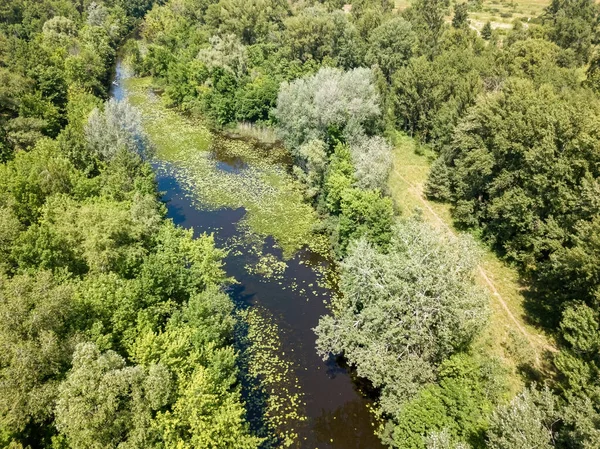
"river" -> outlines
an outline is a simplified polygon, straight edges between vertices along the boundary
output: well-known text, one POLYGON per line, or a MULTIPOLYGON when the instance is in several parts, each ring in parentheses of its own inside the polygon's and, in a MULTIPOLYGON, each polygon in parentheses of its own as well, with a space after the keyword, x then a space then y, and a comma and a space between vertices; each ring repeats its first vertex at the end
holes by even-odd
MULTIPOLYGON (((297 435, 291 447, 311 449, 378 449, 383 447, 374 433, 374 422, 368 409, 370 402, 359 391, 347 371, 333 360, 323 361, 315 351, 315 335, 312 329, 316 326, 320 317, 328 312, 326 304, 331 294, 319 279, 319 266, 326 263, 323 259, 307 250, 302 250, 286 261, 287 265, 281 278, 267 279, 247 268, 256 256, 244 251, 230 251, 225 261, 225 271, 238 282, 228 290, 238 307, 255 308, 265 312, 276 328, 281 345, 281 354, 289 361, 301 395, 300 412, 306 419, 294 423, 294 431, 297 435)), ((165 161, 156 160, 155 165, 158 187, 167 206, 169 218, 182 227, 194 230, 195 236, 204 233, 213 233, 218 246, 231 247, 231 242, 245 238, 239 225, 246 212, 243 208, 211 210, 203 207, 189 195, 177 174, 178 167, 165 161)), ((128 94, 124 86, 125 71, 122 64, 118 62, 115 77, 111 90, 111 96, 118 100, 126 99, 128 94)), ((262 251, 282 260, 282 252, 268 237, 262 251)), ((217 165, 224 173, 238 168, 225 161, 217 165)))

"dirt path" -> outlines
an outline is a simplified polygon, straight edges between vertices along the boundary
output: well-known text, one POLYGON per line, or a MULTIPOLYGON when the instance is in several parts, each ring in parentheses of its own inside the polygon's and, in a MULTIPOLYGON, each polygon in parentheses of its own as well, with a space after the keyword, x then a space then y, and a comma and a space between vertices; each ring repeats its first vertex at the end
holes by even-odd
MULTIPOLYGON (((482 265, 478 265, 477 269, 480 275, 493 297, 500 305, 510 319, 519 331, 527 340, 530 345, 534 350, 535 354, 536 362, 539 366, 540 361, 538 349, 541 346, 544 350, 549 351, 554 353, 559 351, 553 346, 545 343, 539 344, 512 312, 507 303, 497 289, 485 270, 482 265)), ((405 183, 409 186, 409 189, 419 200, 427 210, 443 228, 454 238, 459 238, 454 230, 441 218, 424 197, 420 188, 406 179, 394 168, 394 173, 405 183)))

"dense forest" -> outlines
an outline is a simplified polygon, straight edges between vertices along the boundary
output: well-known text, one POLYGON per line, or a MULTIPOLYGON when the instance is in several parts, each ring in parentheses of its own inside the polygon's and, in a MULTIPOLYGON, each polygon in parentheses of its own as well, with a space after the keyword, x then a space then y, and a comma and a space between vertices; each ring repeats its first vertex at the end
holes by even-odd
POLYGON ((223 269, 226 253, 209 234, 195 237, 166 218, 151 163, 155 155, 139 109, 108 96, 118 51, 138 77, 150 77, 164 104, 184 116, 201 118, 216 132, 248 132, 256 139, 275 132, 293 160, 290 170, 319 219, 314 233, 326 236, 339 276, 338 291, 315 330, 318 355, 340 357, 374 399, 375 431, 386 447, 417 449, 600 448, 600 47, 600 7, 592 0, 551 0, 541 14, 524 23, 515 19, 509 29, 471 25, 470 14, 481 9, 483 1, 414 0, 404 9, 387 0, 123 0, 7 0, 0 5, 0 446, 14 448, 267 448, 278 444, 249 425, 248 407, 240 386, 239 351, 234 344, 235 304, 224 288, 233 282, 223 269), (548 353, 545 370, 521 369, 519 392, 508 385, 504 361, 475 345, 490 317, 489 296, 476 279, 479 242, 518 270, 526 291, 526 318, 555 339, 557 350, 548 353), (393 201, 388 183, 397 135, 408 136, 433 159, 425 191, 430 200, 449 204, 458 237, 449 235, 393 201))

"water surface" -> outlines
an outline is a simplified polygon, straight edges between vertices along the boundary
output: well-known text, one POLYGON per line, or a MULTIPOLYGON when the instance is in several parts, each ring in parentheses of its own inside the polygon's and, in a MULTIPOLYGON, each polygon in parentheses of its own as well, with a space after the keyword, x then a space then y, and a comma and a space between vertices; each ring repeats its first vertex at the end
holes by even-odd
MULTIPOLYGON (((177 171, 182 169, 163 160, 155 164, 158 186, 168 210, 168 217, 182 227, 194 230, 194 234, 213 233, 218 247, 229 247, 242 244, 242 251, 231 250, 225 261, 225 271, 239 282, 228 291, 236 303, 242 307, 254 307, 266 310, 278 329, 284 355, 291 362, 303 396, 301 413, 308 419, 296 425, 294 430, 300 435, 294 447, 310 449, 378 449, 383 447, 374 434, 373 422, 368 410, 369 401, 361 395, 348 373, 333 360, 324 361, 316 354, 314 329, 320 317, 328 312, 326 306, 332 294, 323 284, 318 268, 327 262, 317 255, 306 250, 299 251, 293 258, 286 260, 287 266, 282 276, 270 279, 248 270, 247 266, 256 262, 256 254, 243 250, 243 240, 247 235, 240 224, 246 212, 243 208, 213 210, 198 202, 180 182, 177 171)), ((243 160, 222 158, 217 149, 211 155, 217 162, 217 169, 227 173, 238 172, 246 167, 243 160)), ((127 94, 122 84, 127 74, 122 64, 117 64, 115 80, 111 88, 111 95, 117 99, 125 99, 127 94)), ((283 253, 268 237, 262 246, 262 254, 273 254, 278 260, 282 260, 283 253)))

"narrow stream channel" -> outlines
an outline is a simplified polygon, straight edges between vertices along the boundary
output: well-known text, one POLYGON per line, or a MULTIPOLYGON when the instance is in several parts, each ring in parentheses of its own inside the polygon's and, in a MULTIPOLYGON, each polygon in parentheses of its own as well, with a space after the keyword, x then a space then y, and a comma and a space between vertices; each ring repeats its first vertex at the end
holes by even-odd
MULTIPOLYGON (((360 394, 348 373, 333 360, 324 362, 315 352, 315 335, 312 329, 317 325, 319 317, 327 312, 325 301, 329 300, 330 292, 318 285, 318 276, 312 265, 323 263, 318 256, 307 251, 301 251, 287 263, 283 278, 269 280, 260 275, 251 273, 245 268, 252 256, 242 251, 232 251, 226 259, 225 269, 228 275, 233 277, 239 282, 228 291, 237 304, 266 309, 279 329, 283 353, 291 360, 302 391, 302 413, 307 419, 297 425, 294 430, 298 433, 297 443, 293 447, 312 449, 378 449, 383 447, 374 433, 373 421, 368 410, 369 401, 360 394)), ((175 175, 177 168, 161 161, 155 165, 158 185, 168 209, 168 217, 184 228, 193 228, 195 235, 203 233, 213 233, 218 246, 227 247, 232 240, 244 238, 238 225, 245 213, 244 209, 205 210, 187 194, 175 175)), ((122 64, 118 62, 115 77, 111 90, 111 96, 119 101, 126 98, 127 93, 122 85, 124 70, 122 64)), ((268 238, 262 252, 272 254, 281 259, 281 251, 268 238)), ((217 166, 224 171, 236 169, 223 161, 217 166)))

